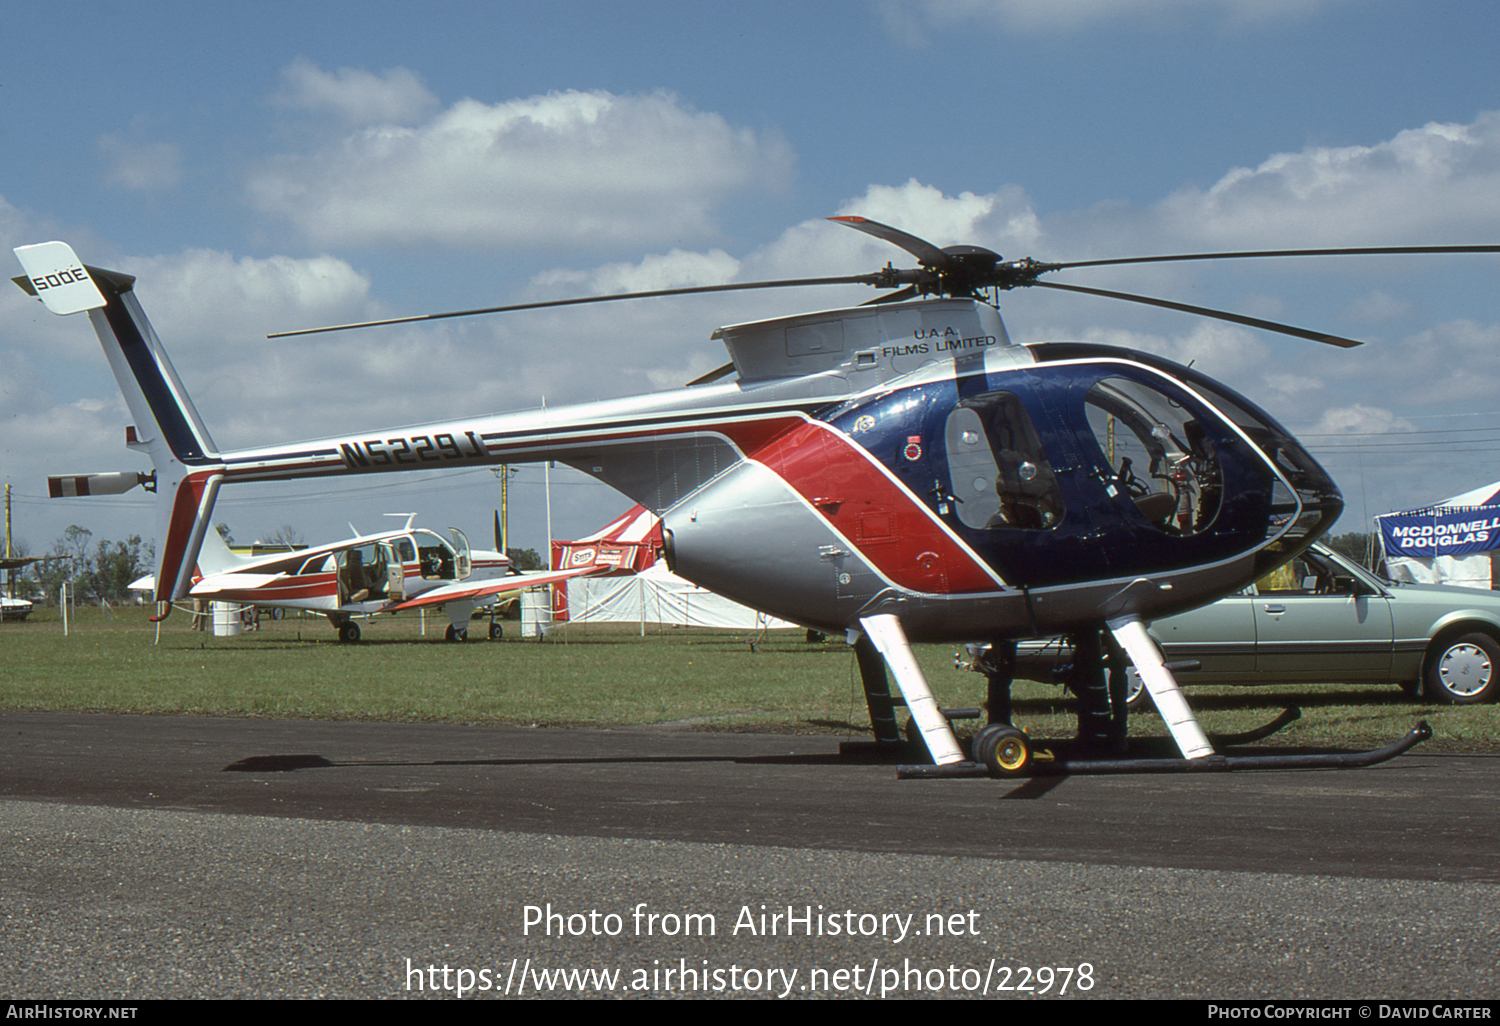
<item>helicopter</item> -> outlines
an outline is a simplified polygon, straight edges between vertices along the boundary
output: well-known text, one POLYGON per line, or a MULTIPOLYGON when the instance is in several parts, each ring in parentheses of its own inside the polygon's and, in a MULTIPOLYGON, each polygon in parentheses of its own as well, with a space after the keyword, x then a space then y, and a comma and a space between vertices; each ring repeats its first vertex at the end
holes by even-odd
MULTIPOLYGON (((661 516, 667 565, 679 576, 755 609, 827 634, 844 634, 855 651, 877 746, 901 742, 894 709, 902 703, 933 764, 903 775, 1019 775, 1036 769, 1033 741, 1009 722, 1009 690, 1016 638, 1074 635, 1074 690, 1080 701, 1080 730, 1117 751, 1124 738, 1123 662, 1132 661, 1182 756, 1154 769, 1223 769, 1267 764, 1215 752, 1145 625, 1240 590, 1301 553, 1328 529, 1344 507, 1337 485, 1293 436, 1253 402, 1201 372, 1148 353, 1082 342, 1013 343, 998 310, 998 294, 1015 288, 1044 287, 1144 303, 1345 347, 1358 341, 1265 320, 1143 296, 1041 280, 1043 275, 1084 267, 1164 261, 1325 255, 1500 252, 1496 245, 1256 251, 1057 262, 1011 260, 972 244, 941 248, 903 230, 859 217, 831 218, 913 254, 919 266, 864 274, 694 287, 499 306, 278 333, 275 337, 604 301, 805 285, 866 284, 889 292, 867 304, 720 327, 731 362, 683 387, 631 397, 225 452, 217 450, 137 299, 132 276, 84 265, 63 241, 16 248, 25 275, 15 282, 59 315, 87 310, 134 418, 126 445, 151 457, 158 500, 159 564, 155 596, 160 617, 188 590, 218 489, 229 484, 557 459, 608 484, 661 516), (965 752, 913 656, 912 642, 970 643, 986 680, 987 718, 965 752)), ((1358 757, 1267 757, 1273 765, 1357 765, 1358 757)), ((1079 771, 1118 772, 1120 759, 1076 762, 1079 771)), ((1378 754, 1385 758, 1425 737, 1420 727, 1378 754)))

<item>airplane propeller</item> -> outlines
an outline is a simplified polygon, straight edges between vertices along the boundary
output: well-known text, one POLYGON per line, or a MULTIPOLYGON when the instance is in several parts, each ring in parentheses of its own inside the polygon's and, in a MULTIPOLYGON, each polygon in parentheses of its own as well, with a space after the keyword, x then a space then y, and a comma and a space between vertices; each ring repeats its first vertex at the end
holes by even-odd
POLYGON ((864 284, 898 291, 870 301, 877 304, 893 302, 924 294, 976 299, 984 289, 1008 290, 1036 286, 1156 306, 1346 348, 1361 345, 1361 341, 1240 314, 1136 294, 1040 280, 1041 275, 1078 268, 1149 263, 1276 257, 1500 253, 1498 245, 1363 247, 1235 251, 1114 258, 1052 263, 1028 258, 1006 261, 994 251, 974 245, 959 245, 942 248, 897 228, 854 215, 828 218, 900 247, 918 260, 919 268, 898 269, 891 265, 871 274, 790 279, 676 288, 504 305, 433 314, 417 315, 272 333, 268 339, 478 315, 633 299, 820 285, 864 284))

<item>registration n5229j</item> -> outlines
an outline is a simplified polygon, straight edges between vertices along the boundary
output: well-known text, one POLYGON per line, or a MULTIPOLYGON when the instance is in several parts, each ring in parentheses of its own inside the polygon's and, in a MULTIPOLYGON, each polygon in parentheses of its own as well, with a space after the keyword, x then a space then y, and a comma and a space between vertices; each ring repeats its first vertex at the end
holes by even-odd
POLYGON ((472 430, 461 434, 447 433, 346 442, 340 444, 340 452, 346 466, 353 469, 401 464, 434 463, 481 458, 487 455, 487 450, 482 441, 472 430))

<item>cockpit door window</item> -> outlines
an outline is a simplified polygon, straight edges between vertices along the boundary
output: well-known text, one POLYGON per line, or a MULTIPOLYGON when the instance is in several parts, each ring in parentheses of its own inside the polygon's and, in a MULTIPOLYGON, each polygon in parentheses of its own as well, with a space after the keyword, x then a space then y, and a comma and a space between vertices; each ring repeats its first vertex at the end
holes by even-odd
POLYGON ((967 526, 980 529, 1018 528, 1035 530, 1052 528, 1061 521, 1065 505, 1052 468, 1025 407, 1013 393, 993 392, 967 398, 950 412, 945 423, 945 439, 952 492, 959 520, 967 526))

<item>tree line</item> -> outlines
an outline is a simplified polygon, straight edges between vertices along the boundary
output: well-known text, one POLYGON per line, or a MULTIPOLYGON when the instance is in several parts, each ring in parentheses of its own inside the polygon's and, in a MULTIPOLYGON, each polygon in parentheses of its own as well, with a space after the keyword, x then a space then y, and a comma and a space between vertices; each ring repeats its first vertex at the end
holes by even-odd
POLYGON ((32 564, 13 582, 16 596, 26 598, 41 598, 49 604, 56 602, 61 584, 69 582, 77 599, 102 600, 113 603, 133 599, 129 584, 154 571, 156 556, 154 542, 144 540, 138 535, 131 535, 122 541, 94 540, 91 530, 78 525, 70 525, 40 562, 32 564))

